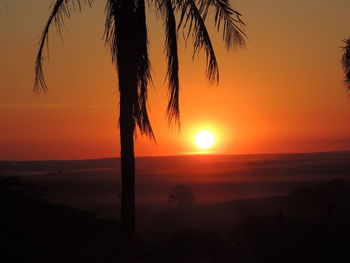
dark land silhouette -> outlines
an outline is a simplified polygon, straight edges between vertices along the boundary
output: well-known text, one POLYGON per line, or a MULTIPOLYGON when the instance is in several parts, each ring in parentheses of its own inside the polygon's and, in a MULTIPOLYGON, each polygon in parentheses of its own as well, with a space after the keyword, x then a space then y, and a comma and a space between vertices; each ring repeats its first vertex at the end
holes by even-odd
MULTIPOLYGON (((188 156, 145 158, 137 158, 139 185, 137 189, 138 203, 136 213, 137 223, 137 240, 129 250, 127 262, 322 262, 346 262, 350 260, 348 251, 350 232, 350 189, 349 185, 350 165, 350 152, 335 152, 329 153, 273 155, 204 156, 188 156), (176 206, 177 202, 169 202, 171 196, 175 200, 191 200, 190 205, 176 206)), ((4 262, 120 262, 120 230, 118 205, 120 198, 117 193, 120 188, 119 181, 115 176, 119 163, 117 159, 102 159, 98 160, 19 162, 0 162, 1 219, 2 233, 1 237, 4 262)))

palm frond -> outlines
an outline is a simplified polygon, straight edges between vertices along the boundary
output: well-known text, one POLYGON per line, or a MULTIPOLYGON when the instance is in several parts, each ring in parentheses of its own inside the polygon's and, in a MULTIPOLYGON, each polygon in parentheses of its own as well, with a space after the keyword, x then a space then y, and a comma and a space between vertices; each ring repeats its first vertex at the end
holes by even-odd
POLYGON ((179 69, 178 55, 177 48, 178 50, 177 41, 177 35, 176 22, 174 12, 174 8, 171 0, 160 0, 159 5, 159 10, 161 10, 164 15, 164 24, 166 36, 165 45, 165 49, 167 61, 167 69, 168 91, 169 97, 167 109, 167 116, 169 124, 171 124, 173 120, 175 124, 179 124, 180 120, 179 115, 179 77, 178 73, 179 69))
POLYGON ((220 31, 222 25, 223 40, 225 41, 226 47, 228 50, 236 45, 241 48, 246 46, 246 40, 245 42, 246 37, 247 37, 242 28, 246 25, 241 18, 241 14, 237 11, 231 8, 229 0, 202 0, 199 8, 201 15, 205 18, 207 15, 209 7, 212 6, 215 10, 215 14, 214 19, 217 30, 220 31))
POLYGON ((108 47, 109 45, 110 53, 111 51, 112 61, 117 65, 116 61, 117 61, 117 37, 116 27, 118 16, 118 2, 114 0, 108 0, 106 3, 105 12, 106 13, 105 30, 104 35, 105 43, 108 47))
POLYGON ((44 76, 43 67, 44 57, 43 52, 45 44, 49 45, 48 44, 49 31, 53 23, 55 23, 58 34, 62 37, 62 28, 64 24, 64 19, 63 21, 64 16, 70 17, 72 11, 76 9, 81 10, 81 3, 88 4, 90 7, 93 1, 94 0, 56 0, 52 6, 50 15, 48 20, 42 32, 41 37, 39 43, 39 48, 36 59, 35 65, 35 69, 34 92, 39 93, 40 91, 44 92, 48 91, 47 85, 44 76))
POLYGON ((178 2, 176 8, 181 12, 178 30, 182 25, 183 29, 187 28, 188 32, 187 37, 192 34, 193 40, 194 56, 199 50, 204 49, 207 61, 206 73, 209 81, 217 83, 219 80, 219 73, 218 66, 214 50, 211 41, 210 37, 205 25, 204 20, 194 0, 186 0, 178 2))
POLYGON ((343 54, 341 59, 341 63, 342 63, 345 76, 344 81, 346 87, 350 92, 350 38, 346 40, 344 40, 344 41, 346 45, 343 48, 343 54))
POLYGON ((136 121, 139 128, 141 132, 147 135, 154 140, 155 140, 154 134, 149 120, 147 108, 148 108, 147 99, 148 101, 148 84, 152 82, 151 73, 151 67, 149 59, 148 48, 148 41, 146 21, 145 8, 145 4, 144 0, 138 0, 136 8, 136 16, 137 39, 136 41, 138 54, 137 55, 137 75, 138 97, 138 104, 134 111, 136 114, 136 121))

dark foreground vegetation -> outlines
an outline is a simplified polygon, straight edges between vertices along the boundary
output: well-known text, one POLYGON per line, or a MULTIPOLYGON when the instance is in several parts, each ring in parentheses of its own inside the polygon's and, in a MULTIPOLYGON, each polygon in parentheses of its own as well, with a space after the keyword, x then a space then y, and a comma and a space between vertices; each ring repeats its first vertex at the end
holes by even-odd
MULTIPOLYGON (((244 216, 223 229, 206 223, 205 214, 197 225, 186 221, 186 215, 194 212, 193 208, 185 207, 165 213, 154 219, 153 226, 141 232, 130 252, 125 262, 286 262, 350 262, 349 250, 350 240, 350 190, 343 180, 333 180, 327 183, 307 185, 294 189, 289 195, 271 198, 243 200, 222 204, 228 209, 240 206, 239 210, 244 216)), ((41 197, 45 190, 27 181, 23 182, 19 177, 0 177, 1 233, 0 237, 1 247, 0 262, 120 262, 120 231, 118 222, 99 218, 93 214, 66 206, 54 204, 41 197)), ((225 215, 217 215, 219 219, 225 220, 225 215)))
POLYGON ((77 262, 109 262, 118 256, 119 232, 119 225, 112 221, 106 221, 98 219, 91 213, 77 210, 66 206, 53 204, 43 199, 41 195, 46 190, 29 183, 25 183, 18 177, 0 177, 1 232, 0 239, 2 253, 0 256, 0 262, 77 262))

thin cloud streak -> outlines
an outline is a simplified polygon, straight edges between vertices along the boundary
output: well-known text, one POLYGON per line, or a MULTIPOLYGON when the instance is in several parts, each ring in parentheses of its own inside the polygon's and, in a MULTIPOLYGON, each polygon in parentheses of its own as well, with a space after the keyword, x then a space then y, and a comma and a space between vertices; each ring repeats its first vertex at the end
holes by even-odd
POLYGON ((102 108, 113 108, 117 106, 113 105, 84 105, 64 104, 47 104, 29 103, 2 103, 1 105, 0 103, 0 107, 7 107, 26 108, 39 108, 43 107, 58 108, 102 108))

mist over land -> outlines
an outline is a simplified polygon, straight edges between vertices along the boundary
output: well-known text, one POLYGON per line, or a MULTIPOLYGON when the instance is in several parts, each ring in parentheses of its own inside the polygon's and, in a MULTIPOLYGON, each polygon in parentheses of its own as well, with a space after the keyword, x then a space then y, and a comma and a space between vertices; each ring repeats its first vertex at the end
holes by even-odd
MULTIPOLYGON (((316 183, 322 183, 335 179, 349 180, 350 174, 350 152, 329 152, 323 153, 248 155, 208 155, 153 157, 140 157, 136 159, 136 197, 138 208, 143 209, 147 207, 168 207, 168 196, 172 187, 181 184, 191 187, 196 199, 196 205, 208 205, 238 199, 257 198, 286 195, 294 188, 316 183)), ((18 175, 37 184, 47 188, 46 198, 57 203, 66 204, 78 208, 92 211, 103 217, 117 217, 119 213, 120 193, 120 166, 118 157, 110 159, 51 161, 0 162, 0 171, 2 175, 18 175)))

